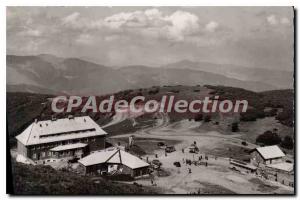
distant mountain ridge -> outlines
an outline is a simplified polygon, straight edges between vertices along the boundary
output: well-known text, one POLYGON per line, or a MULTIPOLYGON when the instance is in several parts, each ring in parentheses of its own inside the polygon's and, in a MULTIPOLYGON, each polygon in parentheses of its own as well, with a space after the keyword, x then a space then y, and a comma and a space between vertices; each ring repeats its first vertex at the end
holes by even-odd
MULTIPOLYGON (((12 91, 44 93, 56 94, 63 93, 83 95, 91 95, 108 94, 127 89, 132 89, 150 87, 156 85, 160 86, 167 85, 202 85, 206 84, 215 85, 222 85, 242 88, 255 91, 263 91, 286 88, 286 84, 282 87, 261 81, 253 80, 240 80, 236 78, 225 76, 227 75, 218 69, 221 67, 216 65, 215 70, 211 67, 203 67, 203 71, 195 67, 198 65, 192 62, 187 67, 186 63, 174 63, 167 66, 159 67, 155 68, 146 66, 126 66, 118 68, 114 68, 102 65, 76 58, 62 58, 46 54, 42 54, 35 56, 23 56, 7 55, 7 90, 12 91)), ((280 77, 276 77, 277 82, 280 77)))
POLYGON ((247 81, 254 81, 261 82, 266 84, 271 85, 279 89, 289 89, 293 88, 293 72, 282 70, 274 70, 262 68, 252 68, 234 65, 226 64, 217 64, 206 62, 196 62, 188 60, 183 60, 178 62, 168 64, 163 66, 165 68, 173 68, 186 69, 197 70, 214 73, 221 74, 227 77, 247 81))

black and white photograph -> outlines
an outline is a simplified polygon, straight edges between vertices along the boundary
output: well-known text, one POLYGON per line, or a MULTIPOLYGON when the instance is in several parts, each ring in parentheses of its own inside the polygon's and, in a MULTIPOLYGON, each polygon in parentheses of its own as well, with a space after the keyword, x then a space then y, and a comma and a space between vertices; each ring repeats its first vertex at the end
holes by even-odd
POLYGON ((211 6, 41 6, 6 6, 6 65, 6 99, 6 120, 6 147, 7 193, 11 195, 152 195, 296 195, 296 187, 295 90, 296 84, 295 32, 296 10, 293 6, 229 6, 223 7, 211 6))

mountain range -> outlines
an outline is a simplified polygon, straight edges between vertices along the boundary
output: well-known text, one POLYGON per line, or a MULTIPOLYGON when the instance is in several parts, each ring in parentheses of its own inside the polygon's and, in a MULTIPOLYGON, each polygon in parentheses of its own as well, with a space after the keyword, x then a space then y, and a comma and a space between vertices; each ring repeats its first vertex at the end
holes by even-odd
POLYGON ((225 65, 201 62, 194 62, 186 60, 158 67, 152 67, 139 65, 133 66, 125 66, 118 68, 103 65, 76 58, 63 58, 47 54, 40 54, 42 55, 26 56, 7 55, 6 59, 7 67, 7 91, 12 92, 26 92, 37 93, 91 95, 108 94, 127 89, 145 88, 145 87, 169 85, 222 85, 242 88, 258 92, 277 89, 284 89, 293 88, 293 72, 274 70, 259 68, 248 68, 231 65, 225 65))

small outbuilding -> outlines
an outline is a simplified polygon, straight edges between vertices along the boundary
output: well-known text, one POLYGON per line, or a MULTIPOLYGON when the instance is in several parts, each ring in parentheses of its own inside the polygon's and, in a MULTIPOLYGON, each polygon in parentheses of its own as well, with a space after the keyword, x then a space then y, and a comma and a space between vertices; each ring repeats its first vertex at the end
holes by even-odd
POLYGON ((149 173, 149 164, 141 159, 129 153, 122 150, 113 148, 114 149, 106 149, 101 151, 95 152, 79 160, 80 166, 84 174, 111 174, 109 175, 118 174, 125 174, 129 175, 133 177, 143 176, 149 173))
POLYGON ((272 145, 274 146, 270 146, 260 147, 256 148, 251 151, 251 163, 258 166, 259 164, 263 164, 265 165, 279 163, 283 162, 283 157, 284 159, 285 155, 282 151, 277 145, 272 145))
POLYGON ((281 162, 283 163, 278 163, 274 164, 266 165, 265 171, 267 172, 268 176, 270 179, 281 183, 282 184, 292 187, 294 187, 294 164, 292 163, 281 162))

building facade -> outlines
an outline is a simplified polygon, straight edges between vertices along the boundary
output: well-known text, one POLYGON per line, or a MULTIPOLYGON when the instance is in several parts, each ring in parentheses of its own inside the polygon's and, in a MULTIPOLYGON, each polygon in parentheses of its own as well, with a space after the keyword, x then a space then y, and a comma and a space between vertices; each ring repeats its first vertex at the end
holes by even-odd
POLYGON ((35 121, 20 134, 21 135, 16 136, 17 142, 17 153, 38 163, 42 163, 55 161, 58 159, 66 159, 74 157, 83 157, 92 151, 100 150, 105 148, 105 140, 107 133, 100 128, 89 116, 75 117, 71 116, 67 118, 42 121, 35 121))

